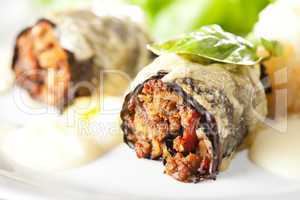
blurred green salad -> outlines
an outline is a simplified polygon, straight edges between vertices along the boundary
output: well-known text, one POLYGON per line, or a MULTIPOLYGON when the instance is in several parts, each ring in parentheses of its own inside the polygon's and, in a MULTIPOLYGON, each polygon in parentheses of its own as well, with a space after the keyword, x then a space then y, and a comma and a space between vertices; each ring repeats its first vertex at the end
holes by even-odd
MULTIPOLYGON (((275 0, 110 0, 112 3, 113 1, 136 5, 142 8, 146 14, 149 25, 152 32, 156 39, 163 40, 177 36, 178 34, 190 32, 196 30, 204 25, 217 24, 221 26, 225 30, 240 35, 245 36, 252 30, 253 26, 258 19, 258 16, 261 10, 275 0)), ((35 0, 41 5, 57 8, 64 8, 70 6, 75 6, 81 3, 92 3, 96 1, 100 2, 104 0, 35 0)))
POLYGON ((273 0, 125 0, 128 2, 140 6, 145 11, 154 36, 158 39, 166 39, 177 35, 195 30, 204 25, 213 24, 218 24, 227 31, 240 35, 246 35, 251 31, 253 26, 258 19, 258 15, 262 9, 266 7, 273 0))

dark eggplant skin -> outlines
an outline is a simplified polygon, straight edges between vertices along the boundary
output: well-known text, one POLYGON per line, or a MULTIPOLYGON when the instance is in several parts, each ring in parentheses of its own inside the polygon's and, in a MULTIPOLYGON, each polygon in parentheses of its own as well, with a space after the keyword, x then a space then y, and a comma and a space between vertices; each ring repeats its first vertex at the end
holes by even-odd
MULTIPOLYGON (((121 127, 124 133, 124 140, 130 147, 134 147, 135 137, 131 125, 127 124, 125 117, 129 110, 127 107, 129 100, 136 97, 145 83, 149 80, 154 79, 159 79, 173 91, 184 100, 184 105, 189 105, 200 114, 200 121, 201 127, 198 127, 199 131, 205 134, 212 148, 212 158, 209 172, 205 174, 199 174, 195 182, 210 179, 215 179, 220 171, 226 166, 238 149, 245 141, 246 137, 251 133, 264 118, 267 113, 267 104, 265 92, 261 79, 261 74, 257 65, 238 67, 239 70, 235 71, 230 70, 232 66, 220 64, 206 64, 196 63, 178 55, 170 54, 165 54, 160 56, 156 59, 139 73, 131 85, 125 98, 121 114, 122 123, 121 127)), ((167 138, 162 146, 167 146, 169 152, 172 156, 177 153, 172 151, 172 142, 174 138, 167 138)))
MULTIPOLYGON (((198 178, 195 182, 208 179, 216 179, 217 175, 219 172, 219 165, 222 160, 221 150, 221 146, 218 133, 217 128, 216 122, 213 116, 201 105, 191 96, 186 93, 178 84, 171 84, 167 83, 168 87, 175 92, 184 99, 184 103, 196 109, 201 115, 201 124, 205 124, 206 130, 205 134, 212 144, 213 156, 212 166, 208 174, 197 174, 198 178)), ((127 106, 129 101, 132 97, 137 95, 141 90, 143 86, 147 81, 156 79, 160 79, 168 73, 162 71, 148 79, 143 83, 139 85, 130 93, 126 95, 120 115, 122 121, 121 128, 124 134, 123 137, 124 141, 130 148, 134 148, 134 143, 128 139, 129 134, 133 134, 133 132, 124 119, 124 116, 129 112, 127 106)), ((192 88, 197 88, 193 81, 187 79, 182 80, 192 88)), ((169 147, 170 154, 174 154, 171 149, 173 147, 169 147)), ((201 94, 201 90, 195 90, 198 92, 201 94)), ((167 140, 164 141, 168 147, 167 140)), ((169 142, 172 143, 174 139, 169 142)))
MULTIPOLYGON (((221 143, 220 136, 221 132, 218 132, 218 128, 214 116, 210 113, 201 105, 194 99, 194 97, 188 94, 177 84, 173 84, 167 83, 168 87, 173 91, 175 91, 178 95, 183 97, 186 105, 189 105, 197 110, 198 113, 201 113, 201 124, 205 124, 205 134, 212 144, 213 156, 212 166, 209 174, 203 174, 199 175, 199 180, 195 182, 202 180, 211 179, 216 179, 219 172, 219 168, 222 162, 222 160, 232 155, 247 135, 248 130, 243 121, 241 121, 239 128, 224 140, 221 143)), ((133 132, 124 119, 124 116, 129 112, 127 107, 128 103, 132 96, 136 96, 141 90, 143 86, 147 81, 155 79, 160 79, 168 73, 164 72, 158 72, 158 74, 146 80, 141 84, 137 86, 134 90, 126 95, 121 112, 120 116, 122 120, 121 129, 123 130, 124 136, 123 134, 124 141, 130 148, 134 148, 134 143, 128 139, 129 134, 133 134, 133 132)), ((222 104, 225 109, 226 107, 226 115, 229 120, 232 121, 232 117, 233 107, 225 95, 223 93, 222 98, 213 98, 211 104, 222 104)), ((185 78, 180 81, 187 85, 195 92, 199 95, 203 95, 205 93, 213 94, 214 91, 203 91, 201 88, 197 87, 197 81, 193 80, 189 78, 185 78)), ((171 144, 174 139, 175 138, 171 139, 171 144)), ((169 153, 174 154, 174 151, 169 153)))
MULTIPOLYGON (((70 68, 70 86, 63 99, 56 105, 51 105, 63 111, 77 96, 87 96, 95 94, 99 89, 100 82, 105 82, 105 85, 109 85, 106 80, 100 81, 102 71, 109 70, 117 70, 126 73, 131 77, 135 76, 139 69, 149 63, 154 57, 152 53, 146 49, 146 45, 152 41, 145 30, 137 24, 127 19, 121 19, 111 16, 97 16, 88 10, 73 10, 71 11, 59 12, 45 17, 39 20, 32 26, 26 28, 17 35, 16 41, 23 35, 29 31, 37 24, 41 22, 45 22, 51 25, 61 46, 67 55, 68 61, 70 68), (76 92, 72 92, 75 84, 85 81, 92 85, 93 91, 86 88, 76 88, 76 92), (76 38, 70 40, 71 37, 76 38)), ((16 64, 19 59, 17 41, 14 48, 12 63, 12 69, 15 70, 16 64)), ((17 82, 18 85, 26 90, 26 87, 30 87, 17 82)), ((31 95, 33 99, 40 101, 37 97, 31 95)), ((42 82, 32 82, 32 84, 42 84, 42 82)))

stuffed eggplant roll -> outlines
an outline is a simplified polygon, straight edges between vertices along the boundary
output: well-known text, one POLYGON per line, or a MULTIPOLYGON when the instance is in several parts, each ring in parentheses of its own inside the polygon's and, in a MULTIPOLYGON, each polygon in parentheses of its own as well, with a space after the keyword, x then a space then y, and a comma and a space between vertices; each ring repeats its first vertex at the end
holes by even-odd
POLYGON ((136 74, 141 66, 149 63, 151 55, 144 46, 150 41, 148 35, 144 32, 143 28, 128 19, 122 19, 110 16, 106 16, 100 17, 87 10, 73 10, 75 11, 61 12, 52 14, 43 19, 39 20, 36 24, 26 29, 19 34, 16 41, 12 67, 16 76, 16 80, 17 84, 26 90, 35 99, 53 106, 60 108, 64 107, 76 96, 90 95, 92 93, 91 88, 97 88, 100 81, 99 77, 101 70, 118 70, 132 76, 136 74))
POLYGON ((165 173, 180 181, 187 182, 196 182, 207 179, 215 179, 222 165, 229 160, 246 137, 266 115, 266 99, 264 89, 260 81, 259 60, 256 56, 254 47, 244 39, 225 32, 219 27, 215 25, 202 28, 197 32, 186 35, 164 43, 150 46, 150 49, 160 56, 138 74, 131 86, 129 91, 125 98, 121 114, 122 123, 121 127, 124 133, 124 141, 136 151, 137 157, 142 158, 162 160, 165 166, 165 173))

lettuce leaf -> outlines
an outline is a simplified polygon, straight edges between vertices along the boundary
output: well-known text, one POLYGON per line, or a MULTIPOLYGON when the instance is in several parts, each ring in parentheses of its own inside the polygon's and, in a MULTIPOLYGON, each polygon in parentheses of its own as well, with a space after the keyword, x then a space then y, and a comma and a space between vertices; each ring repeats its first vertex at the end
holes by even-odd
POLYGON ((139 6, 146 12, 152 32, 157 39, 162 40, 181 34, 197 30, 200 27, 204 25, 214 24, 218 24, 227 31, 240 35, 245 35, 251 31, 255 23, 258 19, 258 15, 262 9, 274 0, 126 0, 124 1, 129 2, 139 6))

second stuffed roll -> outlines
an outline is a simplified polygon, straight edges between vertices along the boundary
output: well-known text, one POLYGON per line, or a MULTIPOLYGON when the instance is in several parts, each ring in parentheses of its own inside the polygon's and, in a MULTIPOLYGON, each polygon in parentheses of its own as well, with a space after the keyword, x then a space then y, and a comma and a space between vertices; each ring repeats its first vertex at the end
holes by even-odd
MULTIPOLYGON (((112 70, 124 73, 130 77, 134 77, 141 67, 149 63, 152 58, 152 54, 144 47, 151 41, 148 35, 140 25, 126 18, 122 19, 112 16, 96 16, 92 11, 86 10, 72 10, 53 13, 48 15, 23 31, 17 37, 12 65, 16 78, 17 84, 26 90, 32 98, 60 109, 64 108, 77 96, 82 96, 91 95, 93 89, 98 89, 101 81, 107 85, 111 84, 101 79, 100 73, 108 70, 112 70)), ((122 84, 118 86, 110 87, 110 90, 121 88, 122 84)))
POLYGON ((165 166, 165 173, 170 175, 180 181, 187 182, 196 182, 206 179, 215 179, 222 163, 230 159, 249 132, 253 131, 259 121, 264 119, 267 111, 265 92, 260 80, 260 72, 255 55, 255 50, 243 39, 222 31, 217 25, 210 27, 205 27, 200 31, 160 45, 153 46, 150 48, 160 55, 156 60, 141 71, 132 84, 124 102, 121 114, 122 123, 121 127, 124 133, 124 141, 135 150, 138 158, 163 159, 165 166), (245 57, 247 51, 253 53, 253 58, 249 57, 250 53, 245 57), (210 52, 217 51, 225 54, 226 49, 226 55, 216 53, 210 54, 210 52), (237 55, 241 56, 238 60, 237 55))

